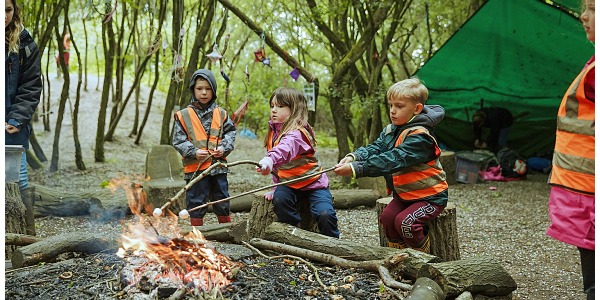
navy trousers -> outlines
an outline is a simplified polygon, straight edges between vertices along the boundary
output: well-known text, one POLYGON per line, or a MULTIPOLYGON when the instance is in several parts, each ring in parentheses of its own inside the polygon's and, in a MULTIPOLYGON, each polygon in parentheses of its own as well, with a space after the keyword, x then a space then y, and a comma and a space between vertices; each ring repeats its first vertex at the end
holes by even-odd
MULTIPOLYGON (((187 211, 208 202, 209 193, 212 193, 213 202, 229 197, 228 188, 227 174, 208 175, 197 182, 186 192, 186 201, 187 211)), ((230 216, 230 202, 227 201, 222 203, 211 205, 213 206, 213 210, 217 216, 230 216)), ((208 210, 208 206, 190 213, 190 218, 203 218, 208 210)), ((186 180, 187 183, 192 180, 186 180)))
POLYGON ((280 222, 296 226, 300 223, 301 218, 296 208, 297 202, 301 199, 308 199, 311 215, 317 222, 321 234, 332 237, 339 238, 339 233, 336 214, 332 204, 332 197, 328 188, 304 191, 281 185, 276 188, 272 202, 274 206, 274 210, 280 222))

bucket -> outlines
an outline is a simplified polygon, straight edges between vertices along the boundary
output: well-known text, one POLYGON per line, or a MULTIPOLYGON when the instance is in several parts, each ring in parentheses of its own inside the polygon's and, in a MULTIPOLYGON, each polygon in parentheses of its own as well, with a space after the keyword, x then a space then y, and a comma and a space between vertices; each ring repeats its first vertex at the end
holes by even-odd
POLYGON ((21 167, 22 153, 25 152, 25 148, 20 145, 5 145, 5 182, 19 182, 19 176, 21 167))

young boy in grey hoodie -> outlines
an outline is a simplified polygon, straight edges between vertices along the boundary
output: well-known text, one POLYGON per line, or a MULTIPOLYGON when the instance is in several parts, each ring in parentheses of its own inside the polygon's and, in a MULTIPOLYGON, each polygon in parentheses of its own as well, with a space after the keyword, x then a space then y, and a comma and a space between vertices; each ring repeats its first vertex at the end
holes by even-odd
POLYGON ((392 124, 386 126, 378 139, 365 147, 361 147, 341 160, 334 171, 337 175, 359 177, 385 177, 389 193, 393 192, 393 199, 386 207, 380 216, 380 220, 391 247, 402 249, 408 247, 425 252, 430 254, 430 240, 426 223, 433 219, 442 212, 448 201, 448 187, 445 174, 439 161, 441 151, 433 134, 434 126, 444 118, 444 108, 436 105, 425 105, 428 95, 428 90, 416 77, 395 83, 387 92, 387 96, 392 124))
MULTIPOLYGON (((213 164, 220 161, 225 162, 227 157, 234 148, 236 129, 233 122, 224 109, 219 107, 216 102, 217 83, 214 75, 210 70, 198 69, 194 73, 189 84, 189 88, 192 94, 191 104, 175 114, 174 130, 172 144, 181 155, 185 173, 184 179, 188 183, 213 164)), ((227 175, 229 171, 227 167, 218 167, 211 170, 209 174, 194 184, 186 193, 186 205, 189 210, 206 203, 210 191, 214 202, 229 197, 227 175)), ((213 205, 213 209, 220 223, 231 223, 230 212, 230 205, 229 201, 213 205)), ((209 208, 204 208, 190 212, 191 226, 202 226, 204 216, 209 208)))

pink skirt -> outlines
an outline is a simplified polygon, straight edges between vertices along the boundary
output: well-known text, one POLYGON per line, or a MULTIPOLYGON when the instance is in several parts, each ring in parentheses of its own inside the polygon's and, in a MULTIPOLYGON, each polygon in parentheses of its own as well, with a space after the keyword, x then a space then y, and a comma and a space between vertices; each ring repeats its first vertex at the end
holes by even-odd
POLYGON ((565 243, 586 249, 595 250, 595 196, 591 196, 575 193, 562 188, 553 186, 551 190, 549 202, 549 215, 552 222, 546 233, 549 236, 565 243))

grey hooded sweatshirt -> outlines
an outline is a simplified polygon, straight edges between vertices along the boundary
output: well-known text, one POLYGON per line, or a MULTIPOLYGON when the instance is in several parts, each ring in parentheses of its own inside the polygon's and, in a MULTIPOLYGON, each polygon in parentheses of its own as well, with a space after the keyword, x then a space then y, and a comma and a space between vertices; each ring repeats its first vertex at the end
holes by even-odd
MULTIPOLYGON (((218 106, 215 100, 217 99, 217 85, 215 76, 210 70, 202 69, 194 71, 188 87, 192 95, 191 104, 187 106, 193 108, 201 122, 206 132, 210 132, 210 128, 212 120, 212 111, 218 106), (198 78, 202 78, 208 81, 213 92, 213 97, 206 105, 202 105, 194 95, 194 86, 198 78), (200 108, 194 105, 195 101, 200 108)), ((187 134, 182 125, 180 120, 175 117, 173 139, 172 144, 183 157, 194 158, 198 148, 194 146, 188 138, 187 134)), ((228 115, 223 125, 223 133, 222 140, 218 147, 223 148, 224 152, 223 157, 227 157, 233 150, 234 146, 236 131, 235 125, 228 115)), ((229 172, 228 168, 220 168, 212 169, 209 175, 223 174, 229 172)), ((186 173, 184 179, 188 180, 192 178, 193 172, 186 173)), ((213 164, 218 161, 226 161, 221 159, 213 159, 213 164)), ((197 172, 196 176, 200 174, 202 172, 197 172)))

